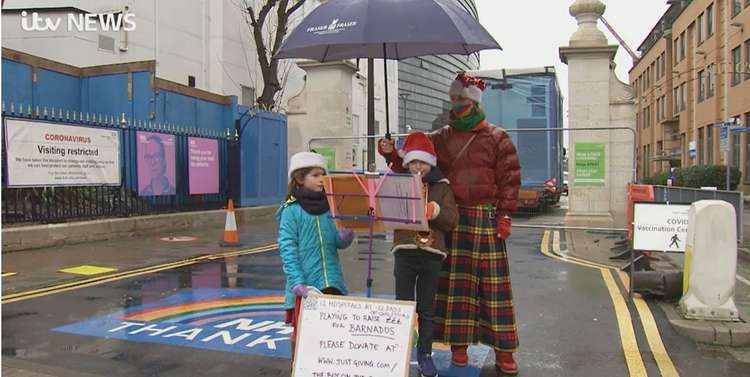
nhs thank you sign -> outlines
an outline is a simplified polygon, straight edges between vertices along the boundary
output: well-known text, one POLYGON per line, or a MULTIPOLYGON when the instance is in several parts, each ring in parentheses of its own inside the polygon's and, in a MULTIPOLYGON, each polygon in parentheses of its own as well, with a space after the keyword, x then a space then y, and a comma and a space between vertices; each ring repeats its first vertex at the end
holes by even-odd
POLYGON ((119 131, 15 119, 7 119, 5 123, 7 159, 7 182, 10 187, 56 186, 99 185, 120 185, 120 160, 119 156, 120 140, 119 131))
POLYGON ((634 203, 633 232, 634 250, 640 250, 674 252, 685 252, 685 246, 687 241, 688 223, 688 212, 690 205, 646 203, 634 203))

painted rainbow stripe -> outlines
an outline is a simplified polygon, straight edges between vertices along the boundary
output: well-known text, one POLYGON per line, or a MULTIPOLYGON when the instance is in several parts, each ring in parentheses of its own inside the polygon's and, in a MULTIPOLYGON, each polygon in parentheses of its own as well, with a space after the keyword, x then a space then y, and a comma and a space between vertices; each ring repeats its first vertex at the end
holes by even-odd
POLYGON ((226 297, 204 301, 185 303, 149 309, 128 313, 120 318, 124 320, 150 322, 155 321, 173 323, 184 323, 196 325, 202 325, 223 319, 242 318, 262 316, 283 316, 284 308, 283 309, 284 296, 278 295, 266 295, 268 296, 236 297, 226 297))

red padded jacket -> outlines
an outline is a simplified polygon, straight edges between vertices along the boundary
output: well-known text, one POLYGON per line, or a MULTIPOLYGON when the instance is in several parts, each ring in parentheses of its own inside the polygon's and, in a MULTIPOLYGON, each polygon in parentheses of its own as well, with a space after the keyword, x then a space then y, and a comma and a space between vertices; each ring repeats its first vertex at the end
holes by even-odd
MULTIPOLYGON (((509 135, 502 129, 483 121, 470 132, 462 132, 447 126, 428 134, 434 145, 438 159, 438 166, 448 178, 457 204, 467 206, 490 204, 496 205, 498 216, 509 215, 516 211, 521 180, 519 160, 516 149, 509 135), (456 157, 473 135, 477 135, 460 158, 456 157)), ((406 172, 402 165, 402 160, 395 149, 391 156, 385 156, 395 172, 406 172)))

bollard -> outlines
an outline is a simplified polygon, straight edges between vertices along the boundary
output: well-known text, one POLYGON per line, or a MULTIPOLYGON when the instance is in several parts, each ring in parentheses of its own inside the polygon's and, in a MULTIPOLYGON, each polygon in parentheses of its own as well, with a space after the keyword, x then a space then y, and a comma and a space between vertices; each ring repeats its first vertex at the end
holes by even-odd
POLYGON ((713 200, 702 200, 692 204, 689 210, 689 222, 686 247, 683 288, 683 296, 680 302, 680 307, 686 318, 725 321, 739 321, 739 314, 734 301, 734 292, 737 264, 736 219, 734 207, 725 201, 713 200))

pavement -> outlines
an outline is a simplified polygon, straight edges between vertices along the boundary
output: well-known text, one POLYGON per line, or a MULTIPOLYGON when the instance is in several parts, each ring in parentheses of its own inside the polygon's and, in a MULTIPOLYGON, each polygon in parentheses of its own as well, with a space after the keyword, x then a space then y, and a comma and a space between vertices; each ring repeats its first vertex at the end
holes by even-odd
MULTIPOLYGON (((682 334, 698 342, 715 345, 750 347, 750 296, 750 254, 747 249, 741 247, 738 251, 738 263, 736 277, 734 299, 740 315, 741 321, 737 323, 729 323, 717 321, 689 320, 680 316, 677 302, 662 302, 659 306, 675 329, 682 334)), ((569 231, 565 233, 569 240, 568 247, 563 253, 586 260, 609 266, 618 269, 623 269, 629 264, 627 260, 613 260, 609 258, 619 253, 622 249, 610 250, 616 247, 615 242, 625 239, 623 234, 589 231, 569 231)), ((684 265, 684 254, 672 253, 652 253, 650 266, 654 271, 669 272, 682 272, 684 265)))
MULTIPOLYGON (((2 375, 28 377, 107 376, 290 376, 289 330, 283 324, 283 312, 277 302, 285 282, 275 243, 276 231, 274 222, 262 221, 240 226, 240 237, 244 247, 223 249, 216 245, 222 229, 189 230, 182 234, 161 234, 197 238, 191 241, 175 242, 163 241, 159 235, 36 250, 2 255, 3 271, 2 286, 2 375), (105 269, 80 269, 94 275, 79 275, 59 271, 84 264, 105 269), (238 308, 237 300, 258 301, 238 308)), ((514 301, 521 345, 517 354, 522 376, 747 376, 750 369, 750 349, 700 344, 674 330, 657 301, 627 298, 628 277, 606 266, 613 235, 592 233, 579 237, 551 229, 523 228, 524 224, 559 224, 565 213, 561 208, 542 216, 514 216, 514 231, 509 243, 514 301)), ((482 346, 470 347, 471 367, 451 368, 447 348, 436 343, 434 356, 442 376, 496 376, 491 350, 482 346)), ((368 254, 367 245, 363 240, 340 254, 350 294, 364 296, 368 254)), ((393 297, 392 258, 387 240, 374 240, 373 261, 374 296, 393 297)), ((410 375, 417 376, 414 365, 410 375)))

